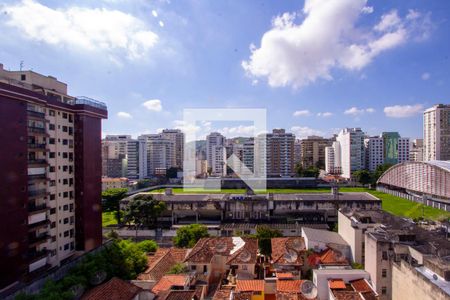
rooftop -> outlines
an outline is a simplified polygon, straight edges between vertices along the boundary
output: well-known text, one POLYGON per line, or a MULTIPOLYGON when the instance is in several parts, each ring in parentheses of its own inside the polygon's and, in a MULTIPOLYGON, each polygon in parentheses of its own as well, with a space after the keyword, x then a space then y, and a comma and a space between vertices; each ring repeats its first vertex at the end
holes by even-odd
POLYGON ((158 281, 175 265, 182 262, 185 258, 189 251, 188 249, 172 248, 159 248, 154 255, 148 255, 147 269, 143 273, 139 274, 138 279, 141 280, 151 280, 158 281))
POLYGON ((129 300, 134 299, 137 294, 143 290, 138 287, 119 278, 113 277, 107 282, 95 287, 84 294, 81 299, 84 300, 129 300))
POLYGON ((348 245, 345 241, 338 233, 326 230, 314 229, 315 228, 302 227, 302 230, 306 238, 311 240, 318 241, 328 244, 348 245))
POLYGON ((259 292, 264 291, 264 280, 237 280, 236 285, 236 292, 259 292))
POLYGON ((170 275, 164 275, 155 285, 152 289, 152 293, 157 294, 161 292, 161 291, 165 291, 170 290, 173 286, 180 287, 185 287, 188 283, 189 285, 189 275, 179 274, 172 274, 170 275))
POLYGON ((378 299, 378 295, 376 293, 369 284, 364 278, 359 279, 350 281, 347 284, 343 279, 337 278, 328 280, 329 289, 330 289, 333 295, 336 300, 373 300, 378 299))
POLYGON ((280 238, 271 238, 272 252, 272 263, 276 264, 303 265, 302 253, 306 250, 304 239, 301 237, 284 237, 280 238))

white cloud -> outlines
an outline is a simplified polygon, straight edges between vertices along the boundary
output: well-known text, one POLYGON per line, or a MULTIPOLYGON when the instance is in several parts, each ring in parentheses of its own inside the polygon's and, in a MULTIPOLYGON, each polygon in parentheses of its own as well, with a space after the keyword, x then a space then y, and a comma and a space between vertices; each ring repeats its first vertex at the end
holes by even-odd
POLYGON ((359 18, 372 10, 365 6, 368 0, 306 0, 303 10, 303 14, 285 13, 274 18, 272 22, 272 28, 263 34, 260 47, 250 46, 251 55, 248 60, 242 62, 242 67, 250 78, 266 78, 271 87, 290 86, 297 88, 313 83, 318 80, 333 80, 332 71, 336 69, 359 70, 371 63, 376 56, 388 50, 396 47, 406 42, 425 31, 425 24, 418 21, 426 18, 419 13, 416 19, 399 17, 396 11, 392 11, 382 16, 381 21, 370 29, 357 25, 359 18), (301 22, 294 22, 302 16, 305 16, 301 22))
POLYGON ((152 10, 152 14, 155 18, 158 17, 158 14, 156 10, 152 10))
POLYGON ((398 118, 403 118, 410 117, 423 112, 424 108, 423 105, 419 104, 414 104, 416 105, 400 105, 388 106, 384 108, 384 112, 387 117, 398 118))
POLYGON ((373 13, 374 9, 372 6, 366 6, 362 8, 361 11, 361 12, 365 14, 369 14, 373 13))
POLYGON ((162 108, 161 100, 157 99, 151 99, 153 100, 149 100, 141 104, 149 110, 152 111, 159 112, 163 109, 162 108))
POLYGON ((117 114, 117 118, 118 117, 122 119, 131 119, 132 117, 133 116, 129 113, 125 112, 120 111, 122 112, 118 112, 117 114))
POLYGON ((240 126, 230 127, 225 127, 217 131, 227 137, 248 136, 254 136, 255 126, 251 125, 247 126, 239 125, 240 126))
POLYGON ((320 112, 316 114, 318 115, 316 116, 321 117, 330 117, 334 114, 330 112, 320 112))
POLYGON ((295 111, 293 114, 293 116, 297 117, 302 116, 309 116, 311 114, 309 110, 297 110, 299 111, 295 111))
POLYGON ((51 45, 63 47, 67 49, 80 49, 86 51, 96 51, 105 53, 109 57, 116 59, 124 54, 130 61, 146 56, 149 51, 158 41, 158 35, 147 28, 146 24, 132 15, 116 10, 101 8, 91 8, 72 6, 56 9, 50 8, 33 0, 24 0, 16 4, 6 5, 2 7, 5 12, 6 24, 11 27, 17 28, 26 38, 51 45))
POLYGON ((375 111, 375 109, 371 108, 365 108, 367 109, 362 108, 360 109, 356 107, 352 107, 344 111, 344 114, 356 116, 361 115, 367 113, 374 113, 375 111))
POLYGON ((296 138, 302 139, 312 135, 321 136, 324 134, 322 131, 313 129, 306 126, 305 127, 297 126, 293 126, 292 128, 291 126, 291 131, 295 134, 296 138))
POLYGON ((426 80, 425 81, 429 79, 430 79, 431 76, 430 73, 426 72, 421 75, 422 80, 426 80))
POLYGON ((164 22, 163 21, 159 21, 159 25, 160 27, 164 27, 164 22))

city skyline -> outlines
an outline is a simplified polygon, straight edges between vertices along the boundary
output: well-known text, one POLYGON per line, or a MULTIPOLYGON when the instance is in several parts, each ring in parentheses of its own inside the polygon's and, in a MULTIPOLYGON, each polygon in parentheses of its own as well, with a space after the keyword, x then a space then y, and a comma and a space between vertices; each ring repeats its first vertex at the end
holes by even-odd
MULTIPOLYGON (((330 136, 345 127, 362 127, 370 136, 385 131, 398 131, 403 137, 422 138, 422 111, 438 103, 448 103, 449 86, 445 84, 449 77, 449 49, 447 18, 450 4, 441 1, 413 2, 394 1, 385 4, 372 1, 344 1, 334 6, 326 1, 314 6, 314 1, 273 3, 246 2, 237 6, 231 2, 211 3, 187 3, 108 1, 90 3, 83 1, 62 4, 52 1, 25 1, 18 3, 6 2, 1 6, 0 31, 5 38, 1 53, 5 69, 18 70, 22 60, 24 70, 31 69, 44 74, 58 74, 58 79, 69 84, 71 95, 88 94, 107 103, 110 111, 109 119, 104 123, 103 134, 131 134, 135 139, 138 134, 154 133, 163 128, 183 128, 182 109, 204 107, 267 108, 268 128, 283 128, 301 138, 310 135, 330 136), (318 48, 307 47, 309 35, 308 26, 317 15, 322 19, 325 8, 331 14, 316 32, 336 39, 317 39, 318 48), (306 41, 291 52, 274 46, 272 38, 276 37, 288 43, 292 39, 306 41), (104 24, 98 28, 80 18, 73 17, 75 12, 80 16, 95 16, 104 20, 104 24), (55 20, 53 24, 42 24, 27 17, 38 13, 55 20), (323 49, 342 49, 354 49, 359 54, 337 51, 331 54, 323 49), (119 31, 112 32, 111 18, 123 25, 119 31), (54 28, 69 28, 71 41, 54 28), (283 72, 277 67, 291 64, 296 72, 283 72), (285 58, 281 61, 274 50, 279 50, 285 58), (342 29, 338 34, 333 30, 334 26, 342 29)), ((245 135, 250 124, 211 124, 211 131, 219 131, 228 137, 245 135)))

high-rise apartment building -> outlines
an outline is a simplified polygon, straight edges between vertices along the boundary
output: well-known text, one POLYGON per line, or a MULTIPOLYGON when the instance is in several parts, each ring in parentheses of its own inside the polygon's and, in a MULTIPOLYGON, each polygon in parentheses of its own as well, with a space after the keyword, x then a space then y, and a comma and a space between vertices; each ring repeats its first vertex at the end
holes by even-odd
POLYGON ((127 177, 128 151, 128 143, 131 139, 131 135, 107 135, 103 141, 102 139, 102 176, 105 177, 114 178, 127 177))
POLYGON ((410 145, 411 149, 410 150, 410 155, 409 160, 412 161, 416 161, 418 162, 423 161, 424 154, 423 151, 423 139, 413 139, 410 145))
POLYGON ((127 173, 126 177, 129 179, 139 179, 139 141, 134 139, 131 139, 127 141, 127 173))
POLYGON ((4 271, 0 273, 0 289, 24 279, 31 279, 33 275, 67 260, 78 250, 85 251, 98 247, 102 242, 101 219, 101 119, 107 118, 107 110, 105 104, 85 97, 73 97, 68 95, 66 84, 51 76, 46 76, 30 71, 6 71, 0 63, 0 131, 4 147, 0 147, 0 155, 3 161, 0 170, 0 198, 2 202, 0 213, 0 264, 4 271))
POLYGON ((301 160, 301 141, 298 139, 296 139, 294 143, 294 165, 300 164, 301 160))
POLYGON ((398 132, 384 132, 379 136, 369 137, 364 140, 365 149, 366 167, 369 171, 374 171, 379 165, 386 164, 395 164, 409 161, 410 151, 410 142, 409 138, 401 138, 398 132))
POLYGON ((184 153, 184 134, 181 130, 177 129, 164 129, 161 134, 163 138, 170 140, 173 143, 174 147, 173 152, 174 150, 173 161, 171 164, 171 167, 175 167, 179 169, 183 169, 184 153))
POLYGON ((325 147, 331 146, 332 141, 318 136, 308 136, 307 138, 300 141, 300 148, 301 146, 300 155, 300 163, 303 168, 316 167, 323 169, 325 166, 325 147))
POLYGON ((438 104, 426 110, 423 115, 423 127, 424 161, 435 160, 450 160, 450 105, 438 104))
POLYGON ((266 168, 267 176, 291 176, 295 174, 294 155, 294 149, 295 135, 291 133, 286 133, 284 129, 273 129, 272 133, 266 134, 266 168))
POLYGON ((364 169, 365 165, 365 156, 364 139, 365 133, 359 128, 345 128, 341 130, 336 138, 337 143, 332 144, 337 148, 334 149, 335 155, 335 167, 339 167, 342 172, 342 177, 350 179, 354 171, 360 170, 364 169), (336 164, 337 151, 341 154, 339 156, 340 164, 336 164))
POLYGON ((224 136, 217 132, 211 132, 206 138, 206 156, 207 160, 208 170, 211 174, 221 176, 224 170, 224 166, 226 162, 226 155, 225 144, 226 140, 224 136))
POLYGON ((167 138, 162 134, 146 134, 138 137, 139 143, 139 170, 140 178, 147 178, 157 176, 165 176, 166 172, 169 168, 174 167, 175 157, 175 144, 173 140, 167 138))

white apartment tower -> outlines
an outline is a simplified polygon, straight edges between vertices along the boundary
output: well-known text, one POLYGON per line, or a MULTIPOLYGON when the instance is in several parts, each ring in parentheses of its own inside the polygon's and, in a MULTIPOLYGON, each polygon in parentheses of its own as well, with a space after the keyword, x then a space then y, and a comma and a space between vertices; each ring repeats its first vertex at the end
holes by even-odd
MULTIPOLYGON (((335 144, 338 149, 339 147, 340 155, 340 165, 336 166, 341 167, 342 173, 342 177, 350 179, 354 171, 361 170, 365 168, 364 139, 365 134, 360 128, 343 128, 339 133, 336 139, 337 143, 335 144)), ((335 158, 336 156, 336 148, 335 150, 335 158)))
POLYGON ((161 134, 149 134, 145 135, 138 136, 139 146, 139 178, 147 178, 157 176, 165 176, 167 169, 172 167, 175 160, 174 141, 166 138, 161 134))
POLYGON ((426 110, 423 115, 423 127, 424 161, 437 160, 450 160, 450 105, 438 104, 426 110))
POLYGON ((212 174, 218 175, 223 174, 223 167, 226 161, 226 157, 225 142, 226 140, 224 136, 217 132, 211 132, 206 138, 206 155, 208 168, 212 174), (225 155, 222 153, 225 152, 225 155))
POLYGON ((294 151, 295 135, 291 133, 286 133, 284 129, 273 129, 272 133, 266 135, 266 171, 268 176, 291 176, 295 174, 294 157, 294 151))

